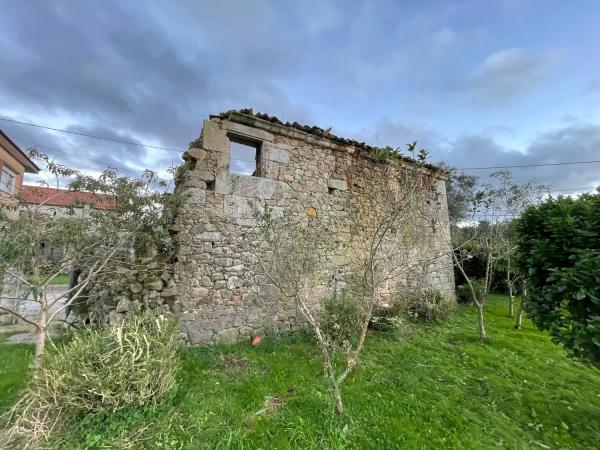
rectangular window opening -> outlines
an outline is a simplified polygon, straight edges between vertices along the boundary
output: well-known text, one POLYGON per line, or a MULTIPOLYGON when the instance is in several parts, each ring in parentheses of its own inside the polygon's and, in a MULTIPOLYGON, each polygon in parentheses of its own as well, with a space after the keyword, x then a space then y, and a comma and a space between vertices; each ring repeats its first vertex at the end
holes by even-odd
POLYGON ((231 146, 230 147, 230 173, 251 176, 261 176, 260 171, 261 142, 234 136, 229 136, 231 146))
POLYGON ((6 166, 3 166, 0 175, 0 190, 10 194, 13 194, 15 190, 16 178, 16 174, 10 169, 6 166))

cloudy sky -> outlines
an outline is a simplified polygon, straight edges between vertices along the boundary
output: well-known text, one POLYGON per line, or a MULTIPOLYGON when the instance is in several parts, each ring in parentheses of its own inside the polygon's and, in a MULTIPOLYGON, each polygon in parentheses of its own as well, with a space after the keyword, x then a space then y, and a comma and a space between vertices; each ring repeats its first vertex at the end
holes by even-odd
MULTIPOLYGON (((178 150, 198 136, 203 118, 209 114, 246 106, 289 120, 333 128, 333 133, 380 145, 402 146, 416 139, 430 150, 433 161, 444 160, 458 168, 600 160, 600 4, 597 0, 570 2, 560 0, 370 1, 334 0, 302 1, 250 0, 228 1, 41 1, 3 0, 0 21, 0 117, 178 150)), ((180 153, 75 136, 0 121, 0 127, 24 148, 36 145, 61 160, 91 173, 108 164, 130 174, 148 168, 160 169, 180 160, 180 153)), ((551 184, 557 189, 588 187, 600 183, 600 164, 513 169, 516 177, 551 184)))

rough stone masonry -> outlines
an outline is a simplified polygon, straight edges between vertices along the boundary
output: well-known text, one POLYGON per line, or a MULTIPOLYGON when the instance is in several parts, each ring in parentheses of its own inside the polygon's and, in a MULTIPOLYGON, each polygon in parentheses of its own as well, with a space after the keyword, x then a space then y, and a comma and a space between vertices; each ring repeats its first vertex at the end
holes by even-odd
MULTIPOLYGON (((200 138, 192 142, 184 157, 185 162, 176 180, 176 190, 185 194, 185 200, 175 220, 174 230, 177 247, 172 279, 162 293, 173 311, 182 315, 183 330, 190 344, 234 343, 273 328, 289 332, 302 326, 303 321, 295 305, 279 299, 276 291, 261 271, 258 263, 264 250, 257 228, 255 213, 268 206, 273 211, 287 210, 300 219, 317 216, 331 220, 342 241, 348 238, 353 211, 349 206, 365 189, 365 174, 371 165, 380 163, 367 156, 376 149, 365 144, 331 135, 328 130, 282 122, 275 118, 245 109, 212 116, 204 122, 200 138), (247 156, 238 161, 239 155, 232 156, 232 144, 244 144, 240 148, 249 150, 247 156), (251 171, 246 174, 233 173, 233 168, 248 165, 251 171)), ((428 201, 433 225, 423 222, 419 250, 428 254, 443 254, 427 268, 398 280, 399 285, 407 287, 434 287, 445 293, 449 299, 454 299, 454 282, 448 234, 448 216, 445 189, 446 174, 436 167, 423 163, 422 168, 431 178, 435 195, 428 201)), ((337 255, 336 265, 344 267, 344 255, 337 255)), ((416 164, 412 159, 403 158, 400 165, 416 164)))

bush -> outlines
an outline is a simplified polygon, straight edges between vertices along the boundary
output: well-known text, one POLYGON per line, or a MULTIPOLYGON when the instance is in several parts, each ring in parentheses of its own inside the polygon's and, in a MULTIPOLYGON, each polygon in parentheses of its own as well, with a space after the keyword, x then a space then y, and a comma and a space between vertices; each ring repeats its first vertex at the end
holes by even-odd
POLYGON ((404 325, 404 319, 407 314, 407 306, 405 300, 401 298, 393 298, 389 303, 383 304, 379 304, 374 307, 369 327, 374 330, 381 331, 391 331, 396 330, 404 325))
POLYGON ((49 437, 51 432, 71 417, 100 412, 113 412, 128 407, 156 403, 172 388, 178 368, 177 344, 178 326, 175 321, 148 312, 139 316, 134 316, 120 325, 96 330, 88 330, 75 334, 71 340, 63 345, 50 350, 45 354, 41 368, 36 371, 22 399, 13 409, 16 419, 14 424, 7 432, 8 439, 21 438, 30 443, 49 437))
POLYGON ((526 278, 528 294, 524 305, 528 315, 538 327, 549 331, 555 343, 561 343, 572 355, 583 358, 600 368, 600 194, 585 194, 576 199, 565 197, 552 198, 537 206, 529 208, 517 223, 518 243, 518 263, 526 278))
MULTIPOLYGON (((456 292, 457 298, 458 303, 468 305, 473 303, 473 298, 471 290, 468 284, 463 284, 458 287, 456 292)), ((482 299, 484 290, 483 285, 483 281, 475 279, 470 281, 478 299, 482 299)))
POLYGON ((410 319, 430 323, 437 322, 447 318, 452 310, 451 304, 446 298, 442 292, 436 289, 428 288, 413 290, 407 295, 408 315, 410 319))
POLYGON ((356 299, 347 296, 327 300, 324 303, 320 319, 320 326, 329 343, 335 346, 343 347, 347 347, 358 334, 359 334, 364 312, 356 299))

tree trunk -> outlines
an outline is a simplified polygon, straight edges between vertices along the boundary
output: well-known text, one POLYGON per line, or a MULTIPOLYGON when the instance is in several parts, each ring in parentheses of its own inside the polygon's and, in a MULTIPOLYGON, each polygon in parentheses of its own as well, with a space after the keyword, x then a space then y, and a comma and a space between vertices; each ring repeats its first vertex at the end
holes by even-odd
POLYGON ((325 374, 329 382, 332 396, 334 400, 336 412, 340 415, 343 415, 344 409, 340 390, 340 386, 336 379, 333 366, 331 354, 328 349, 327 343, 321 332, 319 327, 314 320, 308 309, 304 303, 301 303, 305 311, 305 315, 313 325, 318 344, 321 349, 325 374))
POLYGON ((39 321, 36 328, 36 341, 35 354, 34 367, 36 370, 41 367, 42 357, 45 347, 46 331, 47 327, 48 311, 48 305, 46 293, 45 289, 43 290, 40 306, 39 321))
POLYGON ((524 299, 526 298, 527 294, 527 289, 525 284, 524 283, 523 290, 521 300, 520 302, 514 327, 516 329, 521 329, 522 323, 522 319, 524 311, 524 299))
POLYGON ((507 267, 506 276, 507 274, 506 280, 509 293, 509 317, 513 317, 514 315, 514 300, 512 283, 510 275, 511 263, 511 261, 510 256, 507 260, 507 267))
POLYGON ((521 299, 517 313, 514 328, 520 330, 522 326, 523 308, 523 299, 521 299))
POLYGON ((337 414, 341 416, 344 412, 344 408, 339 387, 336 383, 333 383, 333 387, 332 385, 333 390, 332 394, 335 402, 335 406, 337 414))
POLYGON ((35 354, 34 367, 37 371, 41 366, 42 356, 44 351, 45 345, 45 341, 46 335, 44 327, 37 327, 35 333, 36 337, 35 342, 35 354))
POLYGON ((484 304, 478 302, 477 306, 478 312, 479 335, 482 341, 486 339, 486 336, 484 324, 483 305, 484 304))

